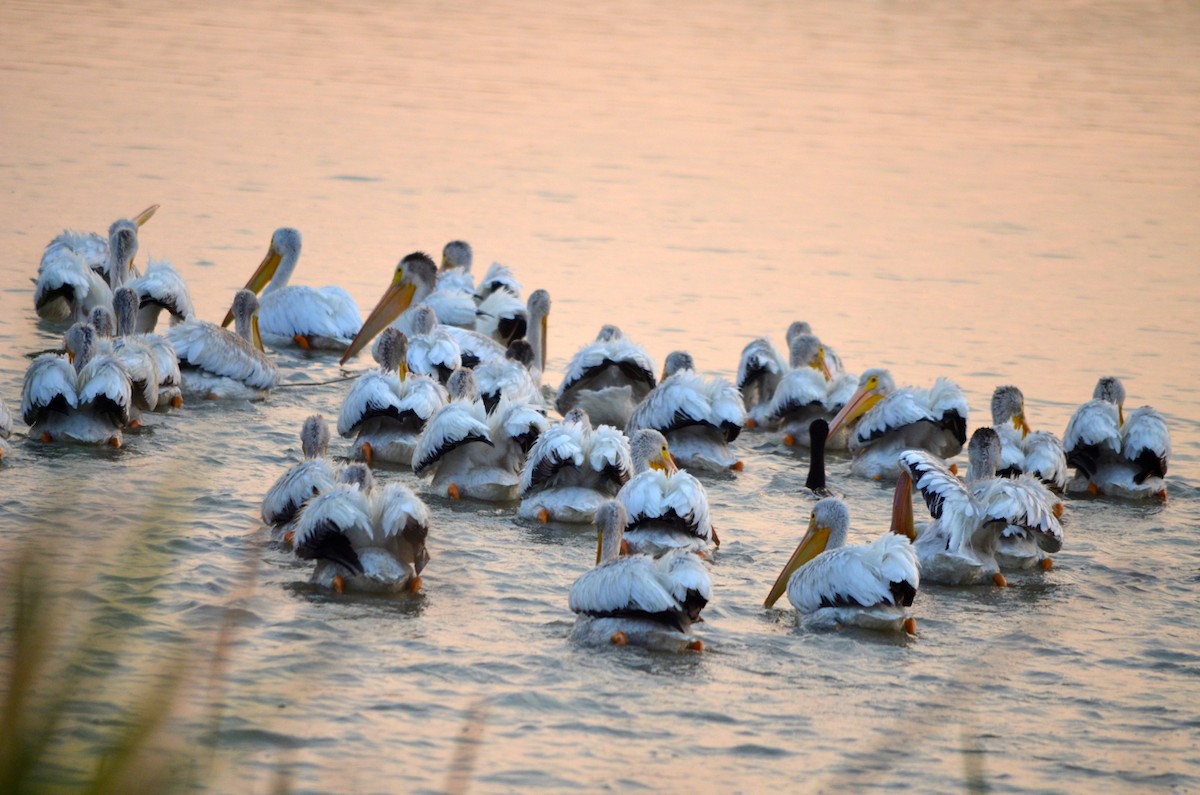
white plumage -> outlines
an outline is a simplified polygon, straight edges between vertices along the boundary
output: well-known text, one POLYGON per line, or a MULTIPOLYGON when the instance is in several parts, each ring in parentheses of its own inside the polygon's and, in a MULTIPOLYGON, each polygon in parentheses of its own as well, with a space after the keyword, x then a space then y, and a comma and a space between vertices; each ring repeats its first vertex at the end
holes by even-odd
POLYGON ((563 381, 558 389, 556 407, 562 415, 576 406, 585 410, 594 424, 607 424, 623 430, 634 409, 656 385, 654 362, 642 347, 625 338, 616 326, 606 326, 601 329, 596 341, 585 346, 572 357, 563 381))
MULTIPOLYGON (((168 328, 166 336, 177 353, 185 391, 203 398, 227 398, 262 399, 278 381, 278 371, 272 359, 242 334, 234 333, 206 321, 191 320, 168 328)), ((243 325, 252 328, 256 303, 251 292, 244 289, 235 296, 234 313, 239 321, 239 331, 243 325)))
POLYGON ((1077 470, 1065 488, 1069 492, 1088 492, 1136 499, 1166 497, 1165 478, 1171 453, 1170 430, 1161 414, 1149 406, 1137 408, 1126 418, 1123 411, 1125 391, 1118 378, 1104 377, 1098 382, 1093 399, 1084 404, 1073 414, 1064 433, 1063 444, 1068 464, 1077 470))
POLYGON ((128 424, 131 401, 130 375, 112 355, 97 352, 95 331, 91 325, 75 324, 67 333, 67 350, 75 356, 76 368, 55 354, 44 354, 36 358, 26 371, 22 396, 22 416, 31 427, 29 435, 49 441, 62 439, 90 444, 107 443, 120 447, 122 441, 122 430, 128 424))
POLYGON ((148 263, 146 272, 126 285, 137 292, 139 300, 136 327, 136 333, 149 333, 154 331, 161 312, 166 310, 173 324, 194 318, 195 312, 188 288, 182 277, 167 260, 152 260, 148 263))
POLYGON ((335 469, 327 457, 329 438, 329 431, 323 416, 311 415, 304 422, 300 435, 303 460, 289 468, 270 488, 264 498, 261 508, 261 515, 264 523, 275 528, 274 536, 277 541, 292 524, 305 504, 321 493, 331 489, 336 479, 335 469))
POLYGON ((754 422, 746 425, 751 428, 760 427, 769 424, 768 415, 771 401, 787 369, 786 364, 777 350, 768 338, 761 337, 753 340, 744 347, 739 360, 737 372, 737 386, 742 395, 745 409, 748 416, 754 422))
POLYGON ((524 518, 552 521, 581 523, 593 521, 599 506, 614 497, 631 476, 633 468, 627 438, 611 426, 600 426, 593 430, 582 410, 573 410, 561 423, 548 427, 538 438, 530 450, 521 474, 520 491, 522 500, 518 515, 524 518))

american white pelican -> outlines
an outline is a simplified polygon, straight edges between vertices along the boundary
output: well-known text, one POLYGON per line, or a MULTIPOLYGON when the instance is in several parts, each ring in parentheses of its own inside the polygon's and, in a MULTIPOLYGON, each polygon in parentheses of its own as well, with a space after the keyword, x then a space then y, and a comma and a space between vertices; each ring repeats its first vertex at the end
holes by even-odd
MULTIPOLYGON (((124 315, 124 326, 119 338, 111 340, 109 352, 120 352, 122 360, 129 370, 134 383, 135 404, 142 410, 149 410, 152 403, 156 411, 165 411, 182 406, 182 382, 176 350, 165 337, 156 333, 135 334, 128 331, 131 323, 131 317, 137 314, 137 298, 129 286, 118 290, 114 298, 114 308, 119 316, 124 315), (139 405, 136 399, 139 389, 145 389, 153 375, 149 365, 140 361, 141 352, 137 350, 143 346, 153 359, 153 367, 158 379, 156 400, 144 397, 139 405), (121 352, 127 345, 132 347, 133 351, 121 352)), ((102 341, 112 338, 120 325, 105 307, 95 307, 92 311, 90 321, 102 341)))
POLYGON ((518 513, 520 517, 545 522, 589 523, 593 521, 598 507, 615 496, 632 475, 633 469, 628 438, 614 428, 602 425, 593 430, 590 421, 582 409, 571 409, 561 423, 549 427, 540 435, 530 450, 521 475, 520 492, 522 500, 518 513))
POLYGON ((573 356, 557 393, 556 407, 562 415, 575 406, 583 407, 594 424, 609 424, 622 430, 634 409, 656 385, 654 363, 642 347, 628 340, 616 326, 606 325, 600 331, 595 342, 586 345, 573 356))
POLYGON ((1067 477, 1067 464, 1061 441, 1052 433, 1045 431, 1031 431, 1025 419, 1023 394, 1015 385, 999 386, 994 390, 991 405, 993 427, 1000 439, 1002 452, 998 470, 1002 477, 1025 473, 1035 476, 1049 487, 1061 492, 1065 485, 1067 477))
MULTIPOLYGON (((813 335, 814 331, 809 323, 805 321, 795 321, 789 325, 785 335, 789 350, 792 348, 793 339, 799 335, 813 335)), ((845 371, 840 357, 835 350, 824 344, 824 359, 832 377, 836 377, 845 371)))
POLYGON ((1124 417, 1125 388, 1119 379, 1109 376, 1098 381, 1092 400, 1082 405, 1071 418, 1064 433, 1063 444, 1069 466, 1075 467, 1076 473, 1065 486, 1068 492, 1085 492, 1136 499, 1167 497, 1165 482, 1171 451, 1169 428, 1161 414, 1149 406, 1140 407, 1124 417))
MULTIPOLYGON (((832 628, 849 625, 878 630, 915 632, 915 621, 909 611, 920 584, 919 564, 912 546, 905 536, 889 531, 871 543, 845 546, 849 529, 849 511, 841 499, 829 496, 813 505, 806 533, 776 580, 764 604, 770 609, 785 591, 804 625, 815 628, 832 628)), ((895 512, 902 510, 901 490, 898 485, 895 512)), ((903 479, 903 495, 910 495, 908 480, 903 479)))
POLYGON ((474 278, 471 271, 473 263, 473 250, 467 241, 455 240, 444 244, 440 267, 437 271, 437 280, 444 283, 445 287, 458 291, 471 292, 475 290, 474 278))
POLYGON ((549 424, 544 416, 529 404, 514 404, 505 399, 489 415, 479 400, 473 372, 465 368, 458 368, 447 382, 450 401, 427 422, 412 455, 413 469, 418 476, 433 475, 432 491, 454 498, 465 497, 489 501, 508 501, 516 498, 522 469, 527 452, 549 424))
POLYGON ((542 410, 546 407, 544 396, 534 381, 531 371, 534 360, 533 348, 525 339, 519 339, 509 343, 504 360, 493 360, 475 367, 475 373, 480 397, 489 413, 494 410, 502 396, 514 402, 530 403, 542 410))
POLYGON ((406 487, 398 482, 382 486, 364 486, 342 482, 313 498, 300 513, 294 536, 295 552, 298 557, 318 561, 310 580, 314 584, 337 592, 382 593, 418 593, 422 586, 421 573, 429 559, 426 543, 430 516, 425 505, 406 487))
MULTIPOLYGON (((822 418, 828 422, 839 412, 856 390, 856 378, 844 373, 834 375, 826 360, 825 348, 816 336, 809 334, 794 334, 789 337, 791 369, 784 375, 772 397, 766 417, 769 424, 784 431, 783 442, 789 446, 806 446, 809 437, 808 428, 813 419, 822 418)), ((841 448, 845 446, 844 434, 826 442, 829 446, 841 448)))
MULTIPOLYGON (((923 495, 933 520, 918 533, 914 542, 925 581, 948 585, 1007 584, 1001 572, 1006 557, 1002 552, 1006 539, 1013 550, 1031 549, 1011 556, 1050 567, 1050 559, 1038 551, 1055 552, 1061 548, 1064 533, 1054 511, 1057 500, 1037 479, 1030 476, 998 477, 995 469, 1001 457, 1001 442, 993 428, 977 428, 968 445, 969 469, 966 485, 950 472, 943 461, 920 449, 901 452, 902 479, 906 473, 923 495)), ((1029 567, 1021 561, 1018 567, 1029 567)))
POLYGON ((632 435, 630 446, 635 475, 621 489, 616 498, 625 506, 630 518, 625 538, 632 550, 657 555, 672 549, 682 549, 702 553, 720 545, 720 540, 712 525, 706 493, 702 485, 694 476, 677 468, 665 438, 659 431, 643 428, 632 435))
POLYGON ((729 444, 737 439, 745 420, 744 407, 738 390, 728 381, 718 378, 703 378, 696 374, 694 359, 687 352, 675 351, 667 355, 662 379, 634 409, 626 425, 626 432, 632 433, 643 428, 659 430, 666 438, 677 465, 690 469, 713 472, 742 469, 742 462, 729 450, 729 444))
POLYGON ((264 352, 259 330, 258 301, 250 290, 240 290, 235 296, 231 312, 235 317, 237 334, 212 323, 194 319, 169 328, 166 335, 177 353, 183 379, 184 391, 206 399, 237 398, 261 401, 277 383, 278 371, 272 359, 264 352))
MULTIPOLYGON (((462 353, 457 340, 450 334, 447 327, 439 325, 434 311, 429 306, 417 305, 407 315, 404 325, 408 328, 407 365, 410 372, 426 375, 443 384, 454 370, 463 365, 462 353)), ((376 361, 380 359, 379 347, 383 338, 380 333, 372 352, 376 361)), ((396 325, 388 328, 399 330, 396 325)))
POLYGON ((474 330, 491 337, 501 344, 506 346, 514 340, 524 338, 527 333, 529 319, 526 304, 520 297, 521 286, 512 275, 507 267, 498 262, 492 264, 475 294, 477 306, 474 330))
POLYGON ((66 230, 47 245, 39 265, 34 301, 39 317, 52 321, 85 322, 94 306, 111 306, 112 290, 122 286, 130 276, 133 261, 138 249, 138 228, 153 215, 158 206, 154 205, 131 220, 117 220, 110 226, 107 239, 95 233, 86 234, 66 230))
POLYGON ((551 306, 550 294, 542 288, 531 293, 527 301, 528 326, 526 338, 533 351, 533 362, 530 368, 531 379, 540 388, 547 361, 547 348, 548 318, 551 306))
POLYGON ((304 505, 319 494, 332 488, 337 476, 335 469, 327 457, 330 436, 328 427, 322 415, 311 415, 304 421, 300 434, 303 460, 289 468, 269 489, 262 502, 261 515, 264 523, 272 528, 272 539, 278 543, 291 527, 304 505))
POLYGON ((159 397, 160 377, 155 353, 135 330, 137 321, 138 299, 137 292, 127 286, 115 291, 113 304, 116 317, 116 335, 111 341, 111 352, 124 366, 130 376, 132 391, 129 428, 139 427, 142 423, 142 412, 153 412, 157 407, 159 397))
POLYGON ((9 454, 9 446, 7 441, 10 437, 12 429, 12 417, 10 412, 2 398, 0 398, 0 460, 9 454))
POLYGON ((131 401, 130 377, 123 365, 110 354, 98 353, 98 342, 94 328, 89 324, 77 323, 68 330, 64 340, 67 353, 74 365, 54 354, 43 354, 35 359, 26 371, 23 388, 22 415, 30 430, 30 436, 48 442, 61 439, 90 444, 107 443, 119 448, 122 443, 122 430, 128 424, 131 401))
POLYGON ((626 524, 626 511, 620 503, 609 500, 597 510, 598 544, 597 566, 580 577, 570 589, 569 608, 578 615, 571 639, 587 645, 634 645, 661 651, 702 651, 705 644, 691 633, 691 624, 702 620, 699 614, 712 597, 711 580, 703 563, 692 553, 676 551, 657 559, 642 554, 622 555, 622 537, 626 524))
POLYGON ((768 416, 771 400, 787 368, 782 357, 768 338, 760 337, 751 341, 744 347, 739 360, 737 375, 737 385, 742 395, 747 416, 746 429, 760 428, 769 423, 768 416))
POLYGON ((379 368, 368 371, 354 381, 343 403, 338 421, 338 433, 344 437, 355 437, 353 454, 371 463, 376 459, 409 466, 417 440, 427 421, 448 402, 446 390, 429 376, 409 372, 407 367, 408 343, 404 333, 389 327, 380 335, 375 353, 379 368))
POLYGON ((872 369, 861 374, 858 389, 830 423, 830 438, 846 425, 850 428, 849 450, 853 456, 851 470, 857 475, 876 479, 893 478, 899 474, 898 453, 907 449, 924 449, 944 459, 956 455, 966 441, 967 404, 960 388, 946 378, 938 378, 929 390, 913 387, 896 389, 891 376, 886 370, 872 369))
POLYGON ((150 260, 145 273, 125 285, 135 290, 139 299, 136 327, 137 333, 149 333, 155 330, 161 311, 166 311, 174 324, 190 319, 196 315, 188 288, 182 277, 167 260, 150 260))
MULTIPOLYGON (((301 238, 299 231, 287 227, 274 230, 267 254, 244 288, 262 296, 258 322, 260 333, 274 345, 293 344, 306 350, 315 349, 341 350, 361 329, 361 315, 357 305, 347 291, 337 285, 318 288, 288 284, 300 256, 301 238)), ((235 319, 232 310, 221 323, 225 328, 235 319)))

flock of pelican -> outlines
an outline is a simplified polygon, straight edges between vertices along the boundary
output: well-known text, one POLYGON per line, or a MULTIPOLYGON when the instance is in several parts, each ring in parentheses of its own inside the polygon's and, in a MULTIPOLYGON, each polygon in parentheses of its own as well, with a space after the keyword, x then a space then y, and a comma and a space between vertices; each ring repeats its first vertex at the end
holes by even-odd
MULTIPOLYGON (((124 432, 140 427, 146 413, 176 410, 186 400, 263 399, 278 382, 279 369, 267 346, 338 352, 343 366, 370 343, 376 364, 351 382, 336 422, 337 433, 350 441, 345 459, 330 458, 330 428, 319 414, 307 418, 301 431, 302 460, 287 470, 263 497, 262 515, 275 543, 316 564, 311 582, 334 591, 418 592, 431 516, 418 494, 400 482, 380 483, 371 467, 382 461, 410 468, 428 496, 510 503, 529 521, 597 526, 597 565, 579 578, 568 595, 578 641, 681 651, 704 648, 692 629, 713 593, 710 574, 720 543, 700 476, 741 471, 736 442, 746 432, 775 434, 783 446, 808 447, 811 507, 806 531, 765 598, 770 609, 785 593, 804 625, 916 631, 911 609, 922 579, 948 585, 1006 584, 1004 570, 1046 568, 1063 543, 1064 494, 1164 498, 1171 439, 1163 416, 1148 406, 1124 413, 1124 386, 1107 376, 1069 421, 1063 438, 1029 428, 1020 389, 1001 385, 992 396, 992 423, 967 436, 968 405, 958 385, 941 377, 929 388, 897 387, 889 371, 870 368, 856 378, 805 322, 787 330, 787 361, 766 336, 749 342, 742 353, 735 382, 699 376, 689 353, 671 352, 660 375, 647 351, 610 324, 572 357, 557 389, 543 383, 550 295, 538 289, 522 300, 520 282, 499 262, 475 283, 470 245, 456 240, 444 246, 440 265, 420 251, 401 258, 385 291, 365 318, 345 289, 290 284, 301 255, 301 233, 281 227, 220 325, 197 318, 183 278, 164 260, 137 271, 138 234, 156 207, 111 225, 107 237, 66 231, 49 242, 37 272, 34 305, 39 318, 65 327, 63 350, 35 357, 24 378, 21 411, 32 441, 122 445, 124 432), (870 544, 849 544, 850 508, 825 483, 825 452, 849 454, 853 475, 896 481, 891 526, 870 544), (969 465, 964 479, 947 461, 967 445, 969 465), (913 490, 921 494, 930 516, 918 526, 913 513, 913 490), (169 319, 163 333, 155 331, 164 309, 169 319)), ((0 457, 8 454, 12 417, 0 400, 0 457)))

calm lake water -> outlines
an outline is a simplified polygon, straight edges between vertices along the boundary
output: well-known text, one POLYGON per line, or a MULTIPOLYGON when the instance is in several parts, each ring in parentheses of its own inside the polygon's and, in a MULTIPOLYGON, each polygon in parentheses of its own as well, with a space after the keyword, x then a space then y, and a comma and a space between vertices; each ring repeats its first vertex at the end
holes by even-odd
MULTIPOLYGON (((256 517, 264 491, 298 456, 298 426, 313 411, 334 419, 347 388, 334 358, 278 354, 285 384, 263 405, 186 405, 112 451, 47 447, 18 435, 0 471, 0 553, 7 562, 31 534, 45 539, 47 579, 64 583, 74 625, 95 614, 102 631, 82 635, 94 683, 72 702, 56 782, 72 782, 92 765, 100 732, 121 718, 130 694, 189 648, 205 667, 183 689, 178 735, 211 751, 213 790, 267 791, 281 774, 297 791, 424 792, 468 784, 472 790, 838 791, 909 786, 921 791, 1186 791, 1200 788, 1199 465, 1200 329, 1200 7, 1179 2, 963 3, 623 3, 556 10, 539 3, 212 3, 62 4, 9 0, 0 7, 0 268, 0 396, 17 412, 26 353, 56 346, 59 332, 36 321, 30 281, 45 243, 65 226, 95 231, 154 202, 163 207, 142 231, 140 257, 168 257, 187 278, 202 317, 217 320, 262 257, 275 227, 293 225, 305 234, 296 283, 344 285, 367 311, 404 253, 463 237, 475 245, 477 275, 494 259, 510 264, 526 287, 550 290, 550 383, 603 322, 617 323, 657 358, 685 347, 704 371, 732 378, 744 342, 806 318, 854 371, 885 365, 902 385, 950 375, 967 391, 973 427, 984 422, 995 385, 1020 385, 1032 426, 1058 432, 1103 373, 1124 378, 1131 407, 1151 402, 1168 417, 1174 444, 1167 504, 1071 501, 1065 546, 1052 572, 1015 576, 1009 589, 921 589, 917 639, 800 631, 790 610, 765 611, 760 604, 807 522, 803 462, 768 436, 742 436, 743 474, 707 484, 723 544, 712 568, 715 596, 699 629, 709 650, 683 657, 573 647, 567 588, 593 562, 594 534, 520 525, 513 509, 429 500, 434 517, 424 596, 414 600, 327 598, 302 587, 309 569, 269 549, 256 517), (224 616, 234 619, 214 685, 207 667, 224 616)), ((886 487, 849 478, 845 459, 830 468, 848 497, 856 541, 883 531, 891 503, 886 487)), ((417 483, 410 472, 381 469, 379 477, 417 483)))

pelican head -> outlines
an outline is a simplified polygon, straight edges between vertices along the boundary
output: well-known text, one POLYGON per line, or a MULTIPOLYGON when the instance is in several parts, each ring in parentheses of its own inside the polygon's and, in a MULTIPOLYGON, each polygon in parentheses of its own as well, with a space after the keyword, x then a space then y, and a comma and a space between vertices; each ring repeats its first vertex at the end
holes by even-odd
POLYGON ((72 325, 64 335, 64 346, 69 359, 74 365, 77 372, 83 368, 95 353, 97 342, 96 329, 89 323, 80 322, 72 325))
POLYGON ((684 351, 672 351, 666 358, 662 375, 660 380, 664 380, 668 377, 681 370, 695 370, 695 365, 693 357, 688 353, 684 351))
POLYGON ((322 415, 315 414, 307 417, 303 424, 300 435, 302 453, 306 459, 313 459, 327 455, 330 438, 330 433, 328 425, 322 415))
POLYGON ((596 338, 597 342, 609 342, 623 338, 623 334, 618 326, 611 324, 605 324, 600 330, 596 338))
POLYGON ((124 219, 113 222, 109 229, 109 273, 112 287, 118 287, 123 284, 128 274, 138 250, 138 224, 133 221, 124 219))
POLYGON ((813 333, 811 325, 807 322, 798 320, 791 323, 786 331, 785 338, 790 349, 793 338, 800 335, 810 335, 813 333))
POLYGON ((469 368, 459 367, 453 371, 447 379, 446 386, 449 395, 452 400, 458 399, 471 401, 475 400, 477 393, 477 382, 473 371, 469 368))
POLYGON ((860 376, 858 389, 833 419, 830 423, 829 436, 833 436, 842 426, 852 424, 895 389, 894 382, 889 372, 883 369, 874 368, 866 371, 860 376))
POLYGON ((402 258, 396 266, 391 283, 364 322, 359 332, 339 360, 343 364, 415 302, 422 301, 437 285, 437 267, 431 258, 423 252, 413 252, 402 258))
POLYGON ((591 426, 590 418, 585 409, 579 407, 575 407, 568 411, 563 418, 563 424, 572 423, 576 423, 588 428, 591 426))
POLYGON ((357 487, 361 492, 369 492, 374 485, 375 479, 370 469, 365 463, 349 463, 338 472, 337 482, 357 487))
POLYGON ((520 339, 511 341, 506 349, 505 355, 506 359, 516 362, 527 369, 533 365, 534 361, 534 352, 532 347, 528 341, 524 339, 520 339))
POLYGON ((389 326, 381 333, 380 338, 373 352, 374 358, 384 372, 396 372, 403 381, 407 376, 407 365, 408 337, 400 330, 389 326))
POLYGON ((628 516, 627 511, 623 504, 615 500, 611 500, 602 504, 597 510, 595 519, 598 531, 597 552, 597 564, 617 559, 622 554, 624 533, 628 522, 628 516))
POLYGON ((264 351, 264 346, 259 331, 257 311, 260 306, 257 297, 250 289, 242 289, 236 293, 229 315, 235 319, 235 330, 238 335, 249 342, 258 351, 264 351))
POLYGON ((115 329, 115 323, 112 312, 106 306, 94 306, 87 321, 94 327, 98 336, 102 338, 112 337, 115 329))
POLYGON ((813 506, 806 532, 772 587, 764 605, 770 609, 786 590, 789 579, 800 567, 828 549, 834 549, 843 545, 847 537, 849 525, 849 510, 841 498, 829 497, 819 501, 813 506))
POLYGON ((797 369, 807 366, 821 372, 827 381, 831 379, 831 374, 826 362, 824 349, 820 341, 814 334, 797 334, 789 338, 789 350, 792 369, 797 369))
POLYGON ((992 398, 991 406, 993 425, 999 425, 1011 421, 1014 429, 1021 430, 1023 439, 1031 432, 1024 416, 1023 394, 1016 386, 1006 385, 995 388, 992 398))
POLYGON ((443 248, 441 266, 440 270, 460 269, 469 273, 473 262, 473 252, 469 243, 461 240, 455 240, 447 243, 443 248))
POLYGON ((1099 379, 1093 393, 1093 399, 1104 400, 1117 406, 1120 426, 1124 425, 1123 410, 1123 405, 1126 395, 1124 386, 1120 379, 1114 376, 1104 376, 1099 379))
POLYGON ((549 294, 545 289, 539 289, 532 292, 527 300, 527 308, 531 345, 536 344, 536 356, 539 360, 539 368, 543 373, 546 369, 547 351, 548 316, 550 312, 551 302, 549 294))
POLYGON ((631 455, 636 472, 654 469, 670 474, 678 472, 677 466, 670 453, 667 441, 661 432, 651 429, 643 429, 637 431, 631 439, 631 455))
MULTIPOLYGON (((270 289, 276 289, 286 285, 299 258, 301 247, 301 236, 299 231, 293 228, 283 227, 275 230, 266 255, 254 273, 247 282, 244 289, 258 295, 270 284, 270 289)), ((222 327, 226 327, 235 319, 232 310, 223 320, 222 327)))
POLYGON ((116 316, 116 332, 118 336, 125 336, 134 334, 136 330, 136 323, 139 304, 139 297, 135 289, 124 287, 116 291, 113 298, 113 305, 116 316))
POLYGON ((980 427, 974 431, 968 444, 968 458, 969 464, 967 482, 974 482, 982 479, 994 477, 998 469, 1001 458, 1001 443, 999 435, 990 427, 980 427))

